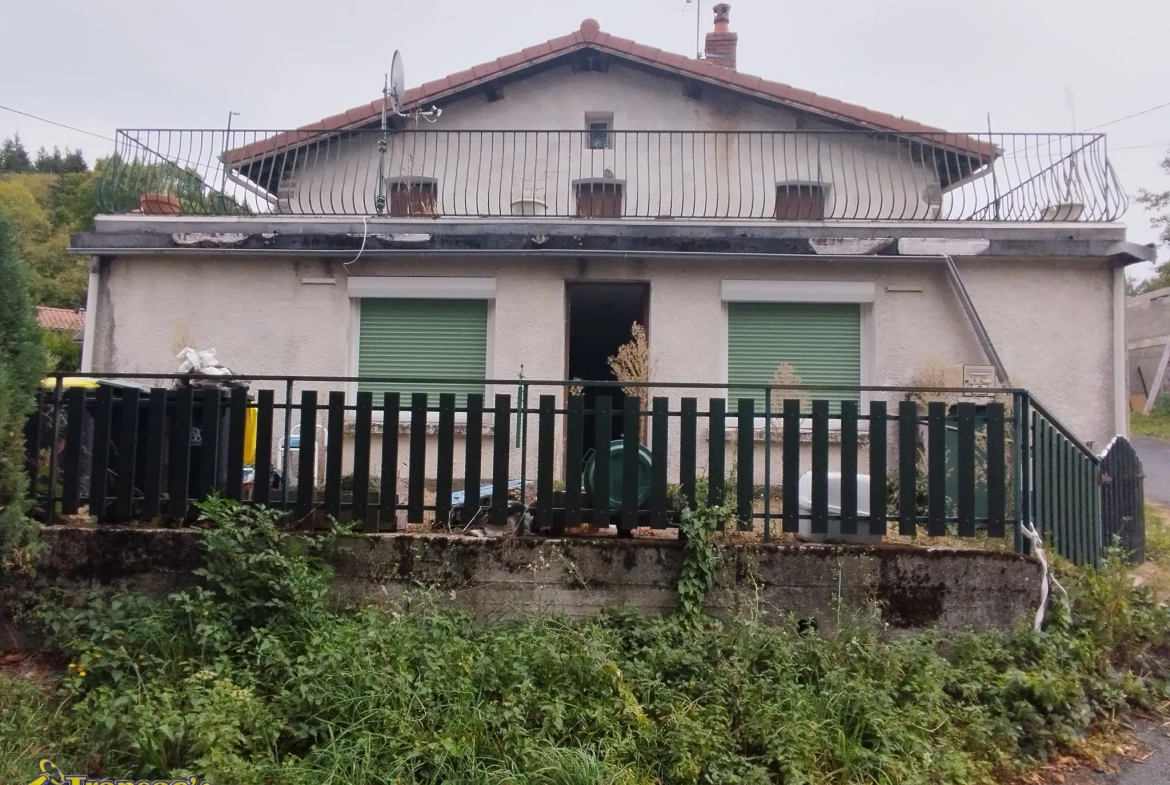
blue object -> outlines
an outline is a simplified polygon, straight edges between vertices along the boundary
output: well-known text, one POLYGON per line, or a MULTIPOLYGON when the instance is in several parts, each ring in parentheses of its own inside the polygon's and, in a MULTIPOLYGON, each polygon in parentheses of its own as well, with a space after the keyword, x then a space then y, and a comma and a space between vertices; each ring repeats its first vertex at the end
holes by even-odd
MULTIPOLYGON (((479 501, 482 502, 492 497, 494 488, 493 484, 480 485, 479 494, 479 501)), ((451 500, 453 506, 459 506, 464 504, 465 494, 464 490, 452 493, 451 500)), ((519 489, 523 484, 521 480, 515 479, 508 482, 508 491, 519 489)))

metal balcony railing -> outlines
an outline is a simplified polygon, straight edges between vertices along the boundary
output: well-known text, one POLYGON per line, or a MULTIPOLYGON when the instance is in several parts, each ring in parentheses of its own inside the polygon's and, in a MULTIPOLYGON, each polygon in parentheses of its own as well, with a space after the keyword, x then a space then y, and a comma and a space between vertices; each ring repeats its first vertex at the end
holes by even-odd
POLYGON ((377 215, 413 218, 438 217, 640 219, 929 221, 1092 222, 1117 220, 1129 204, 1109 162, 1103 134, 894 134, 854 131, 794 131, 790 132, 423 130, 284 131, 120 130, 116 153, 103 171, 95 192, 101 212, 208 214, 377 215))

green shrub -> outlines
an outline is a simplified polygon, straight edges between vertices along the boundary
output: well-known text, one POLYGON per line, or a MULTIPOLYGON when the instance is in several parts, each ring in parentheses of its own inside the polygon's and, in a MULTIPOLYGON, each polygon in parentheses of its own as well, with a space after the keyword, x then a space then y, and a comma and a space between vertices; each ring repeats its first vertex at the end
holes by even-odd
POLYGON ((45 348, 47 372, 60 372, 64 373, 77 371, 80 367, 81 345, 73 339, 73 334, 67 331, 49 330, 42 329, 42 338, 45 348))
MULTIPOLYGON (((483 627, 464 614, 440 608, 428 593, 409 594, 392 607, 332 611, 325 596, 330 574, 321 556, 331 539, 311 540, 283 533, 274 514, 215 501, 205 508, 215 526, 202 535, 208 558, 202 586, 159 602, 136 596, 92 596, 78 609, 51 602, 45 621, 70 663, 62 687, 75 740, 64 746, 51 723, 35 722, 26 728, 0 722, 0 756, 17 747, 100 752, 105 772, 154 780, 197 773, 221 785, 237 783, 610 783, 620 785, 695 783, 992 783, 1034 764, 1125 706, 1147 705, 1167 695, 1165 666, 1153 654, 1167 644, 1168 612, 1130 584, 1119 561, 1066 575, 1074 613, 1054 612, 1044 633, 924 635, 882 642, 863 629, 844 627, 827 636, 797 634, 796 625, 764 626, 748 616, 719 621, 699 614, 719 554, 709 544, 714 522, 731 512, 699 507, 686 517, 688 565, 680 588, 690 592, 680 614, 656 618, 618 610, 581 623, 546 617, 483 627)), ((43 718, 36 695, 15 700, 43 718)))
MULTIPOLYGON (((341 490, 346 493, 353 492, 356 486, 354 475, 351 473, 342 475, 341 480, 341 490)), ((381 486, 381 479, 377 476, 370 476, 368 480, 368 488, 371 493, 376 493, 380 492, 381 486)))
MULTIPOLYGON (((901 513, 901 495, 900 476, 893 474, 887 477, 887 514, 896 520, 901 513)), ((920 472, 916 475, 915 486, 915 503, 918 517, 924 517, 928 514, 929 498, 929 490, 928 481, 925 475, 920 472)))
POLYGON ((35 405, 35 394, 44 375, 44 351, 29 295, 28 271, 18 255, 16 237, 7 219, 0 212, 0 573, 11 570, 31 571, 32 553, 35 542, 35 525, 28 519, 27 478, 25 463, 24 426, 35 405))

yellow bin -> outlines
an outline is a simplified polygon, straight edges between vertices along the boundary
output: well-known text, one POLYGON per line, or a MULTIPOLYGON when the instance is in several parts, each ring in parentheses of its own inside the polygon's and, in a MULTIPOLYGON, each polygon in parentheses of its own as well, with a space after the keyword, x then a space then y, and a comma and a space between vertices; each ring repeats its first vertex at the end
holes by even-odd
MULTIPOLYGON (((245 465, 251 465, 255 463, 258 410, 250 399, 246 412, 245 420, 244 451, 243 461, 245 465)), ((98 380, 82 377, 62 377, 62 389, 79 388, 93 389, 100 386, 98 380)), ((42 388, 51 390, 56 388, 56 379, 51 376, 42 380, 42 388)))

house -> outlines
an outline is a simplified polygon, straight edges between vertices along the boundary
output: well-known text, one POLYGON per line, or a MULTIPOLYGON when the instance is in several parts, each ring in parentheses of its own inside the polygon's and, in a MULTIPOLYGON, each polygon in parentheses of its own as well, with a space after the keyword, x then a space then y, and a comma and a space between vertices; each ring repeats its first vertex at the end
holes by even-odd
POLYGON ((56 357, 57 367, 74 369, 78 367, 79 360, 84 351, 86 318, 85 311, 81 309, 58 308, 38 306, 36 314, 37 321, 41 328, 61 337, 52 343, 49 349, 49 355, 65 355, 56 357))
POLYGON ((38 324, 44 329, 68 333, 78 342, 82 342, 85 323, 85 313, 84 309, 79 310, 38 306, 36 316, 38 324))
POLYGON ((1165 387, 1167 368, 1170 364, 1170 288, 1164 288, 1129 297, 1127 311, 1127 337, 1129 372, 1129 392, 1136 411, 1146 410, 1147 403, 1155 406, 1165 387))
MULTIPOLYGON (((593 19, 566 35, 406 91, 397 107, 384 97, 286 133, 120 130, 118 157, 98 185, 98 200, 112 205, 120 168, 137 173, 144 188, 167 192, 176 161, 228 198, 184 199, 180 215, 100 214, 94 231, 73 237, 73 252, 91 255, 86 371, 170 373, 180 346, 215 347, 226 366, 250 376, 444 378, 444 383, 335 382, 343 390, 510 393, 516 384, 484 385, 484 380, 609 379, 607 361, 637 322, 647 326, 653 382, 741 386, 730 395, 765 395, 742 386, 771 383, 779 370, 811 387, 980 383, 1028 388, 1083 440, 1101 447, 1127 427, 1124 267, 1152 257, 1152 250, 1127 241, 1120 218, 1127 204, 1098 134, 954 133, 738 72, 729 5, 719 4, 703 60, 665 52, 602 31, 593 19)), ((894 393, 834 391, 833 397, 868 399, 894 393)), ((688 389, 660 388, 676 402, 688 389)))

